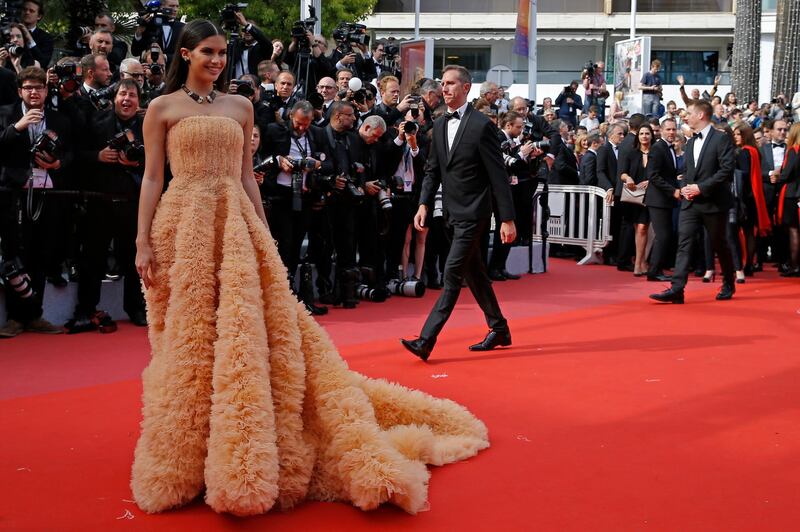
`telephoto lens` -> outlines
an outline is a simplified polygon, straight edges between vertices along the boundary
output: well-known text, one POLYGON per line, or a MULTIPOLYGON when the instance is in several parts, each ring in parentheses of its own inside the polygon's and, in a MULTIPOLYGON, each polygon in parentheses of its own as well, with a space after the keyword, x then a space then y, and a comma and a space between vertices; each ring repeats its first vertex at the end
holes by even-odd
POLYGON ((396 279, 392 279, 387 284, 387 288, 390 293, 406 297, 417 297, 415 298, 423 297, 425 292, 425 284, 419 280, 409 280, 403 281, 396 279))
POLYGON ((378 303, 386 301, 386 292, 382 290, 371 288, 367 285, 363 284, 359 284, 356 288, 356 293, 359 299, 366 301, 378 302, 378 303))

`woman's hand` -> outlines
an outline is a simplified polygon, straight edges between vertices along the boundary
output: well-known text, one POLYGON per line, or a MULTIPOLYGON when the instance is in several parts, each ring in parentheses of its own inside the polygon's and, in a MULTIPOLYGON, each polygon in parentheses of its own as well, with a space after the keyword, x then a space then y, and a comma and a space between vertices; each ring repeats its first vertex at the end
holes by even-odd
POLYGON ((647 189, 649 182, 650 181, 645 180, 636 185, 636 188, 642 190, 647 189))
POLYGON ((635 190, 637 189, 637 185, 636 184, 633 180, 630 180, 625 183, 625 187, 630 190, 635 190))
POLYGON ((155 277, 154 277, 156 265, 153 253, 150 244, 137 243, 137 251, 135 261, 136 269, 143 282, 145 289, 147 289, 154 284, 155 277))

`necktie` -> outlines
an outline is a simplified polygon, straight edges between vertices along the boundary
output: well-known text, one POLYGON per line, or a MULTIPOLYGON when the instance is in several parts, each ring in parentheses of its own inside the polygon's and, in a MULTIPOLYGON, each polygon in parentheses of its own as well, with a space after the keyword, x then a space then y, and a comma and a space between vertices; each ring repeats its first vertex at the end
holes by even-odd
POLYGON ((448 121, 452 119, 460 119, 460 115, 458 111, 454 111, 453 113, 446 112, 444 115, 445 119, 448 121))
POLYGON ((693 134, 693 138, 696 139, 702 139, 703 137, 702 131, 697 133, 693 134))
POLYGON ((784 143, 772 143, 772 146, 778 148, 785 148, 786 146, 786 144, 784 143))

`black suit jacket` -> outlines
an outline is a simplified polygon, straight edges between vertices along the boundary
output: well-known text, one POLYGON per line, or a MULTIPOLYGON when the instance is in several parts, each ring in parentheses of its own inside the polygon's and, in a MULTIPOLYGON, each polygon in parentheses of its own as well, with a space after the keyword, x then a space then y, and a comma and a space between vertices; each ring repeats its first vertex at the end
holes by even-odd
POLYGON ((700 195, 691 201, 683 201, 681 206, 682 210, 695 208, 705 213, 715 213, 728 211, 732 203, 731 184, 735 167, 735 157, 733 144, 727 134, 718 131, 712 127, 704 143, 698 161, 694 159, 693 149, 696 139, 690 139, 686 148, 686 169, 684 180, 685 185, 696 184, 700 187, 700 195))
POLYGON ((800 198, 800 155, 793 149, 788 149, 786 160, 781 172, 778 184, 785 187, 786 193, 786 197, 791 198, 800 198))
POLYGON ((34 59, 36 59, 40 64, 42 68, 47 69, 53 54, 54 48, 54 39, 50 34, 38 27, 36 27, 31 33, 32 38, 36 42, 36 46, 30 49, 34 59))
MULTIPOLYGON (((271 123, 262 134, 261 152, 265 157, 274 156, 288 156, 290 152, 292 139, 291 133, 288 125, 277 123, 271 123)), ((327 157, 321 157, 320 153, 324 152, 326 147, 326 143, 322 135, 322 129, 312 125, 306 132, 306 137, 308 141, 308 156, 318 160, 327 159, 327 157)), ((281 169, 275 164, 270 175, 266 176, 265 184, 269 190, 272 187, 277 186, 275 180, 281 169)), ((329 164, 326 171, 326 161, 323 161, 322 173, 332 173, 332 169, 329 164)))
POLYGON ((598 186, 597 161, 598 155, 590 150, 583 154, 580 164, 580 168, 579 181, 581 185, 598 186))
MULTIPOLYGON (((22 109, 21 102, 0 107, 0 186, 20 186, 25 183, 32 161, 30 152, 32 145, 28 131, 18 132, 13 126, 22 116, 22 109)), ((45 120, 47 128, 57 133, 63 148, 63 154, 61 158, 61 168, 57 170, 49 170, 48 172, 53 181, 54 188, 64 188, 69 185, 66 181, 67 170, 73 159, 73 152, 70 123, 66 117, 58 112, 50 109, 45 109, 45 120)))
POLYGON ((574 153, 570 147, 562 142, 557 148, 555 154, 554 164, 549 176, 549 183, 553 184, 570 185, 575 185, 579 184, 578 169, 577 159, 574 153))
POLYGON ((674 161, 671 147, 665 140, 658 140, 651 148, 647 171, 648 187, 645 194, 645 202, 648 207, 671 208, 675 205, 674 193, 679 187, 677 177, 678 173, 674 161))
POLYGON ((503 162, 495 125, 483 114, 477 112, 468 104, 454 139, 452 149, 447 148, 447 122, 444 115, 434 122, 432 143, 427 162, 420 202, 432 209, 436 192, 441 184, 443 191, 443 207, 449 219, 456 221, 475 221, 488 218, 492 215, 492 199, 496 203, 501 222, 513 220, 515 216, 511 191, 503 162))
POLYGON ((772 146, 769 142, 759 148, 760 154, 762 179, 766 204, 767 204, 768 208, 772 206, 777 198, 777 193, 778 189, 777 185, 771 183, 769 173, 775 169, 772 148, 772 146))
MULTIPOLYGON (((75 160, 82 171, 76 176, 80 181, 79 185, 81 189, 137 197, 144 168, 144 160, 136 167, 129 167, 124 165, 103 163, 98 161, 98 153, 108 145, 108 141, 119 131, 116 114, 113 109, 97 112, 87 133, 78 139, 75 160)), ((142 118, 137 116, 125 129, 130 129, 139 143, 143 142, 142 125, 142 118)))
POLYGON ((14 104, 19 100, 15 73, 7 68, 0 66, 0 106, 14 104))
MULTIPOLYGON (((270 59, 273 52, 273 48, 271 40, 256 26, 252 26, 250 33, 256 41, 249 49, 247 63, 245 66, 245 73, 257 75, 257 66, 261 61, 270 59)), ((238 66, 245 49, 244 42, 240 40, 240 44, 233 52, 234 64, 238 66)))
POLYGON ((597 156, 597 185, 605 190, 616 189, 616 185, 618 181, 617 173, 618 171, 618 161, 613 148, 610 142, 606 142, 598 149, 597 156))

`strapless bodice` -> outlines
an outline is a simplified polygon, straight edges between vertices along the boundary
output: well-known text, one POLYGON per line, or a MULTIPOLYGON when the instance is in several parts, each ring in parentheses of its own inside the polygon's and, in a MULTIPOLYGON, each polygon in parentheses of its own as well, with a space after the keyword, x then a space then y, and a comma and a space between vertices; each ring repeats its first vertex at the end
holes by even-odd
POLYGON ((211 186, 222 183, 238 182, 241 178, 243 139, 243 128, 235 119, 224 116, 198 116, 182 118, 170 128, 167 134, 166 151, 173 177, 172 184, 195 186, 211 186))

